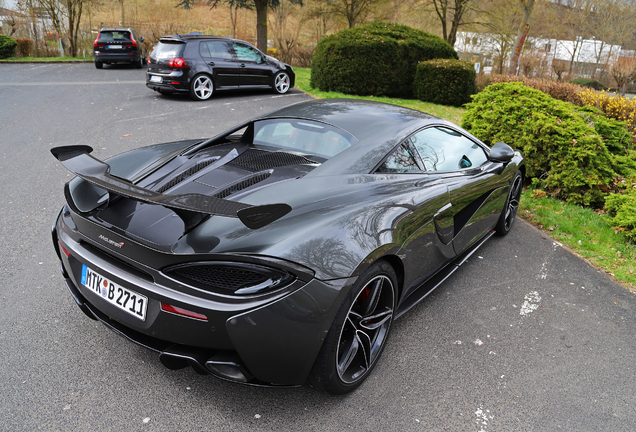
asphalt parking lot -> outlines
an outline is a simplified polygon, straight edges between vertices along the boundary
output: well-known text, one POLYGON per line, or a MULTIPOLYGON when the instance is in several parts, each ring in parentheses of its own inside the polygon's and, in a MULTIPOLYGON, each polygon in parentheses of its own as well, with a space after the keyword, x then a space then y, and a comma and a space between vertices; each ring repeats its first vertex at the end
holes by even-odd
POLYGON ((240 386, 197 374, 190 369, 168 371, 153 354, 125 340, 88 318, 77 308, 64 285, 50 238, 50 226, 63 201, 62 188, 71 175, 49 153, 51 147, 72 144, 93 145, 95 157, 104 158, 145 144, 212 136, 239 122, 308 97, 296 89, 283 97, 264 92, 220 94, 205 102, 194 102, 186 97, 164 97, 144 87, 144 70, 109 66, 97 71, 92 64, 0 64, 0 150, 2 269, 0 276, 0 430, 14 431, 51 430, 86 431, 128 430, 293 431, 576 431, 636 431, 636 297, 526 223, 518 221, 509 237, 491 240, 465 263, 444 285, 394 324, 385 352, 370 378, 353 394, 337 397, 321 394, 308 386, 292 389, 270 389, 240 386))

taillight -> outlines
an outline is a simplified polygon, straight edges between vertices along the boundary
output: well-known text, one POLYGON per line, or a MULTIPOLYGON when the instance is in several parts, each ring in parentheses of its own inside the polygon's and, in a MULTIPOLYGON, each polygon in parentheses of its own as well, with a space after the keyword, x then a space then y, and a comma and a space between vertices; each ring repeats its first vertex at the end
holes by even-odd
POLYGON ((102 45, 98 44, 99 36, 99 34, 97 38, 94 42, 94 47, 104 47, 103 43, 102 45))
POLYGON ((205 315, 201 314, 174 306, 161 302, 161 309, 164 311, 175 314, 204 321, 207 321, 207 317, 205 315))
POLYGON ((130 44, 124 45, 127 47, 136 47, 138 46, 137 43, 134 38, 132 34, 131 33, 130 37, 132 44, 130 44))
POLYGON ((67 258, 70 257, 70 253, 63 245, 59 240, 58 243, 61 248, 63 252, 67 257, 67 258))
POLYGON ((177 58, 173 58, 169 60, 169 64, 168 62, 169 67, 182 68, 186 68, 189 66, 188 65, 184 58, 178 57, 177 58))

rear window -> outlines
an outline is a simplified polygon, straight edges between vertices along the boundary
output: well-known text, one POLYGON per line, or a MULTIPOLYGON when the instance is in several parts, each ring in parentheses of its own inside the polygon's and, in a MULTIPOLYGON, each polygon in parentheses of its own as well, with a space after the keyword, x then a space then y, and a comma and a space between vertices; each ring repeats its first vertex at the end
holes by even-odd
POLYGON ((354 144, 358 140, 345 131, 323 123, 308 120, 290 119, 261 120, 254 124, 254 138, 253 143, 284 148, 304 153, 317 155, 328 158, 332 157, 354 144))
POLYGON ((101 31, 99 37, 99 42, 130 42, 131 40, 130 32, 126 31, 101 31))
POLYGON ((160 41, 156 46, 152 52, 151 56, 157 60, 166 60, 171 59, 177 57, 181 57, 185 47, 185 43, 176 41, 160 41))

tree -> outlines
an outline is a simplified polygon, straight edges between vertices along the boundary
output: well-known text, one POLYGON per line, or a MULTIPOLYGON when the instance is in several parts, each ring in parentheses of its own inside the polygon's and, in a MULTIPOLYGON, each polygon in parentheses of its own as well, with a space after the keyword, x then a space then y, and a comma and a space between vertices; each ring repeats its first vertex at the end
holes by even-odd
MULTIPOLYGON (((254 5, 256 10, 257 32, 257 46, 262 52, 267 52, 268 43, 267 34, 267 13, 268 7, 276 7, 280 4, 280 0, 207 0, 207 3, 213 7, 215 7, 220 3, 226 3, 236 8, 240 7, 251 8, 252 3, 254 5)), ((186 9, 191 9, 196 0, 180 0, 176 6, 186 9)), ((302 4, 302 0, 289 0, 295 4, 302 4)))
POLYGON ((364 23, 372 11, 372 6, 379 2, 376 0, 334 0, 329 2, 331 12, 335 15, 342 17, 346 20, 349 28, 353 28, 357 25, 364 23))
POLYGON ((523 13, 511 59, 508 73, 511 75, 516 75, 520 57, 530 26, 530 20, 534 6, 536 0, 521 0, 522 12, 523 13))
POLYGON ((465 15, 471 8, 473 0, 426 0, 431 3, 436 15, 439 19, 442 26, 443 39, 447 41, 452 46, 454 46, 456 41, 456 37, 459 27, 466 24, 464 21, 465 15))
POLYGON ((612 77, 616 83, 621 96, 625 95, 627 84, 636 80, 636 59, 632 58, 619 58, 613 65, 610 71, 612 77))

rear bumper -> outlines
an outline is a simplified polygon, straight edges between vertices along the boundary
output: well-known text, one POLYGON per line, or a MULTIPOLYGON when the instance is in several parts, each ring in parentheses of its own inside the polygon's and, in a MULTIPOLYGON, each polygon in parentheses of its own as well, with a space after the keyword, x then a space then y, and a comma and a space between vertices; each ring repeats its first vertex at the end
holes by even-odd
POLYGON ((314 279, 307 282, 297 281, 296 287, 287 294, 262 302, 253 301, 240 303, 214 301, 204 298, 196 298, 178 290, 178 286, 163 286, 119 263, 117 257, 107 258, 85 239, 79 241, 67 233, 71 229, 62 221, 65 217, 62 212, 54 225, 53 240, 60 256, 65 283, 76 303, 87 316, 100 321, 112 330, 135 343, 159 353, 159 357, 164 366, 174 369, 190 366, 200 373, 214 375, 222 379, 253 385, 268 386, 297 386, 305 382, 337 311, 340 299, 352 282, 346 279, 324 282, 314 279), (81 283, 81 269, 84 264, 117 283, 148 297, 148 307, 145 322, 123 313, 81 283), (162 302, 203 314, 207 317, 206 322, 165 312, 161 308, 162 302))
POLYGON ((130 63, 135 62, 140 60, 140 53, 127 53, 115 54, 99 53, 95 53, 94 58, 95 62, 110 63, 130 63))

